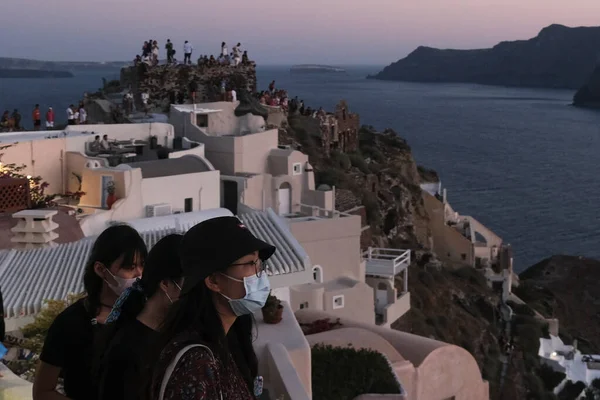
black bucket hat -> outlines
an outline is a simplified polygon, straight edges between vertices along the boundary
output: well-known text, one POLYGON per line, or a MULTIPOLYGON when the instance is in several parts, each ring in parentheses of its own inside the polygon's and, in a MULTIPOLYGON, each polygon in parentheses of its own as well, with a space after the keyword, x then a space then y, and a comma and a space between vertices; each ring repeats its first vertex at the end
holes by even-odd
POLYGON ((218 217, 201 222, 190 229, 183 237, 180 248, 180 256, 184 280, 182 294, 187 293, 201 281, 215 272, 224 270, 237 260, 251 253, 258 251, 260 259, 264 261, 271 257, 275 251, 275 247, 255 237, 243 223, 236 217, 218 217))

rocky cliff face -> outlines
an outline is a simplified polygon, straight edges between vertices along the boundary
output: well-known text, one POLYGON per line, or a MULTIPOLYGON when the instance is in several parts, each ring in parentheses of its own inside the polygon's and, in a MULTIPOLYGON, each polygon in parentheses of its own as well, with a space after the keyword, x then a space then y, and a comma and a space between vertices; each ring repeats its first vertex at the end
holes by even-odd
POLYGON ((600 261, 581 257, 559 255, 548 258, 533 266, 519 275, 521 282, 520 287, 515 289, 516 294, 547 318, 558 318, 560 322, 560 333, 568 344, 576 338, 580 349, 583 353, 600 354, 600 295, 597 288, 597 284, 600 280, 600 261))
MULTIPOLYGON (((539 338, 547 334, 547 329, 530 315, 526 306, 516 312, 513 328, 515 351, 503 371, 504 356, 500 344, 505 327, 500 317, 500 293, 489 288, 481 272, 467 266, 457 268, 443 265, 429 249, 428 215, 425 210, 419 185, 424 177, 427 181, 438 178, 434 171, 417 167, 408 144, 393 131, 376 132, 373 128, 363 126, 359 133, 359 150, 348 154, 333 150, 328 157, 323 150, 318 126, 311 117, 289 116, 289 127, 280 130, 280 143, 290 145, 308 154, 310 162, 315 170, 317 184, 336 185, 336 207, 342 211, 358 205, 365 205, 368 222, 372 229, 368 245, 412 249, 414 261, 409 270, 409 288, 411 295, 411 310, 394 324, 393 328, 440 340, 460 346, 472 353, 478 363, 484 378, 490 382, 490 399, 555 399, 551 392, 553 386, 545 383, 543 369, 537 356, 539 338)), ((403 283, 397 279, 396 286, 400 291, 403 283)))
POLYGON ((391 130, 380 133, 369 127, 362 127, 359 134, 359 151, 346 154, 332 149, 330 157, 323 151, 319 127, 313 118, 301 116, 292 116, 288 118, 289 128, 280 135, 281 144, 292 144, 308 154, 315 171, 317 184, 325 184, 337 187, 336 207, 342 211, 361 204, 366 208, 367 219, 372 231, 372 245, 383 247, 403 247, 416 248, 428 246, 427 216, 421 194, 419 173, 408 143, 391 130))
POLYGON ((420 47, 406 57, 388 66, 372 78, 376 79, 427 82, 468 82, 493 85, 539 87, 566 88, 580 88, 593 69, 600 53, 600 27, 587 27, 571 28, 559 25, 551 25, 541 30, 537 37, 531 39, 500 43, 492 48, 476 50, 446 50, 424 47, 420 47))
POLYGON ((573 100, 573 105, 580 107, 600 108, 600 66, 597 66, 588 80, 576 93, 573 100))
POLYGON ((142 64, 136 67, 122 68, 120 79, 122 87, 131 87, 138 102, 141 92, 147 92, 150 96, 151 105, 161 110, 168 110, 169 105, 176 102, 177 93, 183 93, 187 98, 189 94, 189 85, 194 80, 197 85, 197 102, 205 102, 218 101, 221 91, 221 84, 224 80, 227 86, 231 86, 238 91, 245 90, 256 92, 256 70, 254 64, 233 66, 218 65, 214 66, 182 65, 165 65, 149 66, 142 64))

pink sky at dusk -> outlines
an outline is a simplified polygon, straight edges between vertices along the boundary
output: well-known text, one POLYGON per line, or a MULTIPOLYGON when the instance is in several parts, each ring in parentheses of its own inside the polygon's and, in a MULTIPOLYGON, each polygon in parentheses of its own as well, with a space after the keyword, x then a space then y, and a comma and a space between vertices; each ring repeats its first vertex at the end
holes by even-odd
POLYGON ((165 1, 143 0, 2 0, 0 19, 0 36, 4 39, 0 56, 56 60, 129 60, 140 51, 142 42, 150 38, 158 40, 162 52, 167 37, 176 43, 177 57, 181 57, 183 40, 190 40, 195 47, 194 54, 217 54, 222 40, 231 45, 240 41, 251 57, 261 64, 321 63, 328 64, 388 64, 404 56, 420 45, 447 48, 472 48, 489 47, 503 40, 527 39, 536 35, 543 27, 555 23, 571 26, 600 26, 600 0, 303 0, 299 1, 281 0, 171 0, 165 1))

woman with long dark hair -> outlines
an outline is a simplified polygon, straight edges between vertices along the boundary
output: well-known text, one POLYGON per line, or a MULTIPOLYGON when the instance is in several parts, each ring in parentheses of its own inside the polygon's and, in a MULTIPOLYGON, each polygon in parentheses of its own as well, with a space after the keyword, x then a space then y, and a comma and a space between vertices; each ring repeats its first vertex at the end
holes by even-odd
POLYGON ((179 258, 179 246, 183 235, 173 234, 160 239, 150 251, 146 260, 143 276, 121 295, 115 304, 97 346, 97 373, 99 377, 98 392, 98 399, 115 400, 133 400, 143 397, 146 388, 151 381, 151 373, 149 352, 158 340, 158 328, 162 323, 170 305, 177 301, 181 290, 182 280, 182 271, 179 258))
POLYGON ((262 309, 270 290, 270 285, 262 264, 275 252, 275 247, 258 239, 235 217, 220 217, 205 221, 191 228, 183 237, 180 252, 184 281, 179 301, 173 305, 162 328, 160 345, 163 350, 156 364, 152 388, 152 398, 162 400, 196 400, 205 399, 248 400, 255 399, 262 390, 262 381, 257 372, 257 359, 252 346, 253 324, 252 313, 262 309))
POLYGON ((86 297, 74 303, 57 316, 49 329, 40 358, 33 387, 33 400, 58 400, 62 399, 87 400, 95 398, 97 393, 92 381, 93 345, 98 331, 105 322, 116 300, 142 273, 144 262, 147 255, 146 245, 136 230, 126 225, 116 225, 108 228, 96 239, 86 265, 83 278, 86 297), (55 391, 59 376, 63 377, 66 397, 55 391))

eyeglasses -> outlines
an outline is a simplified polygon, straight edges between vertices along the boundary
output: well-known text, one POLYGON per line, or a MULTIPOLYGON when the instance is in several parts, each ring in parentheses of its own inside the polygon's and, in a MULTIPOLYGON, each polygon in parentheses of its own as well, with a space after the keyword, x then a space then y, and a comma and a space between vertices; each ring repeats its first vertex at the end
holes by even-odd
POLYGON ((235 263, 230 265, 233 266, 255 266, 256 276, 260 278, 261 277, 264 270, 265 265, 262 260, 259 258, 255 260, 243 263, 235 263))

